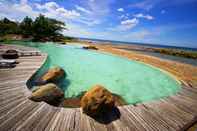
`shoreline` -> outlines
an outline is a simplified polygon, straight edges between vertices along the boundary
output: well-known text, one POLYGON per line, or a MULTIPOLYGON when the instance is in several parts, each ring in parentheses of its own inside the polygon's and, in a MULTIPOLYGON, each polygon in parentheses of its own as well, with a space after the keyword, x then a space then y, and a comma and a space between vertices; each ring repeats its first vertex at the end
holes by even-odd
POLYGON ((197 49, 195 48, 186 48, 185 46, 185 50, 183 47, 178 47, 176 48, 172 46, 172 47, 168 46, 166 47, 161 45, 161 46, 154 45, 156 46, 150 45, 142 45, 132 44, 118 43, 102 42, 86 41, 79 41, 81 40, 75 42, 81 43, 85 43, 91 45, 96 45, 113 46, 115 48, 127 50, 132 51, 146 52, 151 53, 157 53, 161 54, 166 55, 177 57, 188 59, 195 60, 197 59, 197 49))

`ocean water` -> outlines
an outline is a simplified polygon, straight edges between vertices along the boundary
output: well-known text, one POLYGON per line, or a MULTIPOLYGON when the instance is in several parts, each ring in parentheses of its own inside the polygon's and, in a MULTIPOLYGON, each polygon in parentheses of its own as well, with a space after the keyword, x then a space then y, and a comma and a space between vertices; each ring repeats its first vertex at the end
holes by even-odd
POLYGON ((175 49, 183 50, 188 51, 197 51, 197 46, 192 48, 190 47, 181 47, 175 46, 165 45, 153 44, 145 43, 131 42, 115 41, 111 40, 107 40, 93 39, 83 38, 79 38, 82 40, 86 40, 93 41, 98 44, 103 43, 117 44, 121 44, 134 45, 146 47, 162 48, 175 49))
POLYGON ((45 63, 39 70, 33 78, 31 79, 32 83, 46 71, 50 68, 57 66, 61 67, 65 70, 66 74, 65 79, 58 86, 63 89, 65 93, 65 98, 74 97, 81 93, 81 92, 86 91, 96 84, 102 85, 110 91, 121 96, 128 104, 132 104, 147 101, 153 100, 165 97, 176 93, 180 89, 180 85, 174 78, 158 69, 148 65, 134 61, 132 61, 122 57, 120 57, 106 53, 102 53, 95 51, 85 50, 80 47, 82 46, 72 46, 64 45, 66 46, 61 46, 51 43, 40 44, 36 43, 29 42, 22 44, 38 48, 40 50, 48 54, 48 57, 45 63))

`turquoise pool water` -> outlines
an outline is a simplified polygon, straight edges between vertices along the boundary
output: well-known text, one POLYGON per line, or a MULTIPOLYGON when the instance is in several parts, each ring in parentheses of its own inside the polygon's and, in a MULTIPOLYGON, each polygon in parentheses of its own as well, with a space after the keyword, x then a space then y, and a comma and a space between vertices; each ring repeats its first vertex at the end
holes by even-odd
POLYGON ((55 66, 59 66, 63 68, 66 72, 67 76, 59 86, 63 89, 65 93, 65 97, 74 97, 83 91, 86 91, 93 86, 97 84, 102 85, 112 92, 121 96, 129 104, 131 104, 156 99, 174 94, 180 89, 180 84, 173 78, 169 75, 156 68, 124 58, 113 55, 107 53, 103 53, 81 49, 81 46, 70 46, 68 45, 62 46, 50 43, 44 44, 37 44, 29 42, 28 45, 35 47, 48 54, 48 58, 45 63, 37 73, 34 78, 39 77, 44 72, 48 69, 55 66))

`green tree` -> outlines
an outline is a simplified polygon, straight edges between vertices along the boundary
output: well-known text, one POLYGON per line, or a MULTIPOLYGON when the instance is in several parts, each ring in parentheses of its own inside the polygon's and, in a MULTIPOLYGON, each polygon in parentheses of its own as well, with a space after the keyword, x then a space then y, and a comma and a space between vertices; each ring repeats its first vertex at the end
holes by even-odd
POLYGON ((26 16, 20 24, 20 28, 21 32, 24 36, 28 36, 27 37, 32 35, 33 32, 32 31, 33 27, 32 29, 33 25, 33 20, 27 16, 26 16))
POLYGON ((57 21, 58 20, 48 18, 43 15, 39 15, 39 17, 37 17, 33 24, 33 35, 36 41, 37 40, 53 40, 57 38, 57 37, 61 37, 63 35, 59 32, 63 29, 64 29, 65 24, 63 22, 57 21))
POLYGON ((19 33, 18 23, 12 21, 6 18, 5 18, 1 20, 0 21, 0 35, 12 34, 16 34, 19 33))
POLYGON ((48 18, 43 15, 39 15, 35 20, 34 22, 30 17, 26 16, 21 23, 18 23, 10 20, 6 18, 0 20, 0 35, 3 36, 7 34, 21 34, 26 37, 33 36, 34 40, 39 41, 59 41, 63 39, 64 39, 64 37, 61 33, 62 30, 65 29, 65 24, 62 22, 55 19, 48 18))

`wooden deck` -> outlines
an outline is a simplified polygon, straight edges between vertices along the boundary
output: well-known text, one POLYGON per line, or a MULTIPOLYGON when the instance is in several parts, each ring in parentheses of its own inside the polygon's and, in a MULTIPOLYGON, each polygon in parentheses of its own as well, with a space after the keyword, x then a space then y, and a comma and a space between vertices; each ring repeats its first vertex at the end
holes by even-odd
POLYGON ((46 58, 46 54, 41 56, 23 57, 18 59, 20 63, 15 68, 11 69, 0 69, 0 131, 9 131, 7 130, 16 131, 68 131, 159 131, 174 131, 185 130, 193 123, 197 120, 197 88, 183 86, 181 91, 177 94, 173 96, 159 100, 150 102, 133 105, 118 107, 120 115, 116 112, 110 114, 106 116, 107 124, 102 124, 106 121, 101 121, 95 120, 86 115, 82 113, 80 108, 60 108, 51 106, 43 102, 37 103, 33 102, 27 98, 30 92, 26 86, 26 82, 38 68, 42 65, 46 58))

